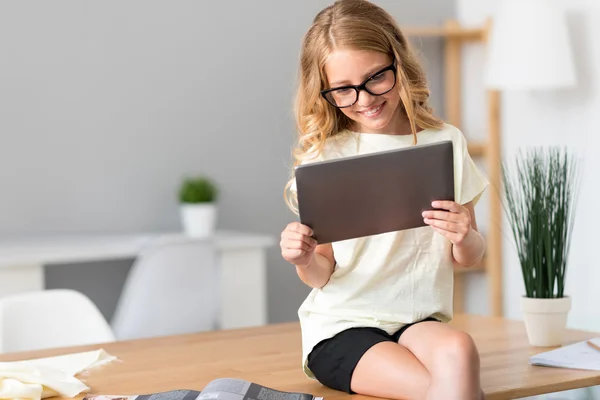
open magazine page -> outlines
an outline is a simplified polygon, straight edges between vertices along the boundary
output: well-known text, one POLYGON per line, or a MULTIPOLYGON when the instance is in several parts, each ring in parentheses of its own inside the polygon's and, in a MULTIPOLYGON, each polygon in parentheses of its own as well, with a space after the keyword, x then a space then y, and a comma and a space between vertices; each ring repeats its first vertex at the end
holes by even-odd
POLYGON ((87 394, 83 400, 323 400, 322 397, 314 397, 310 394, 304 393, 295 393, 279 391, 240 379, 225 378, 222 378, 211 381, 201 392, 190 390, 177 390, 151 394, 126 396, 118 395, 87 394))
POLYGON ((200 395, 199 400, 210 400, 214 399, 221 400, 311 400, 315 399, 323 400, 320 398, 314 398, 311 394, 301 393, 296 393, 284 392, 265 387, 257 384, 238 379, 222 378, 211 382, 205 387, 200 395))
POLYGON ((124 395, 111 395, 89 394, 85 396, 83 400, 150 400, 148 399, 157 400, 197 400, 201 392, 189 390, 175 390, 164 392, 151 394, 123 396, 124 395))

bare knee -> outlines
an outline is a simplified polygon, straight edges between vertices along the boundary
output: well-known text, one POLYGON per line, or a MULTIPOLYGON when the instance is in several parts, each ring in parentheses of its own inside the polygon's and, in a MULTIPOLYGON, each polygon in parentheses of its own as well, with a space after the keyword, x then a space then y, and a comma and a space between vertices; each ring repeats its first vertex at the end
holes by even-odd
POLYGON ((475 344, 471 336, 463 332, 457 331, 441 340, 436 346, 436 372, 441 372, 445 374, 462 374, 468 371, 479 371, 480 363, 479 355, 475 344))

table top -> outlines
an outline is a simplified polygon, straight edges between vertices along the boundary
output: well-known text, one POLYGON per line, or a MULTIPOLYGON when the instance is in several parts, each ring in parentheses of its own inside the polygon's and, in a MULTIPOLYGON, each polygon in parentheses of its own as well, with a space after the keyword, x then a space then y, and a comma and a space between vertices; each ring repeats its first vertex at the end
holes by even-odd
MULTIPOLYGON (((179 389, 201 390, 210 380, 223 377, 240 378, 280 390, 310 393, 316 396, 324 396, 326 400, 346 400, 351 397, 344 393, 327 389, 317 382, 306 378, 301 369, 301 340, 299 323, 294 322, 258 327, 111 343, 98 346, 87 346, 0 355, 0 361, 7 361, 50 356, 102 348, 120 360, 89 371, 85 377, 80 377, 91 389, 92 393, 123 395, 142 394, 179 389)), ((527 363, 530 356, 549 349, 545 348, 533 348, 528 345, 525 329, 522 321, 512 321, 500 318, 468 315, 458 315, 450 324, 471 333, 480 351, 482 370, 482 384, 488 400, 510 399, 600 384, 600 371, 589 371, 532 366, 527 363)), ((584 340, 599 335, 593 333, 568 330, 565 335, 564 344, 584 340)), ((353 398, 371 398, 354 394, 353 398)))
MULTIPOLYGON (((129 258, 135 258, 144 247, 156 242, 174 240, 192 240, 179 232, 149 232, 147 233, 77 233, 16 237, 0 237, 0 269, 15 266, 33 264, 67 263, 129 258)), ((212 239, 219 250, 269 247, 275 243, 274 239, 268 235, 228 231, 217 231, 212 239)))

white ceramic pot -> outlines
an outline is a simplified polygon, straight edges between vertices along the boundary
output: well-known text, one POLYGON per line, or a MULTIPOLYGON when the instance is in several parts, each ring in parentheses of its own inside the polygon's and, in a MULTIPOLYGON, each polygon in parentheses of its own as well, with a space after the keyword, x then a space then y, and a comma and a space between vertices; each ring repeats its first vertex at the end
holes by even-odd
POLYGON ((521 297, 521 307, 529 341, 532 346, 536 346, 545 347, 562 345, 563 335, 566 327, 568 314, 571 308, 571 298, 567 296, 566 297, 545 299, 521 297))
POLYGON ((199 238, 206 238, 212 236, 215 230, 217 211, 216 204, 212 203, 183 203, 180 208, 182 225, 187 236, 199 238))

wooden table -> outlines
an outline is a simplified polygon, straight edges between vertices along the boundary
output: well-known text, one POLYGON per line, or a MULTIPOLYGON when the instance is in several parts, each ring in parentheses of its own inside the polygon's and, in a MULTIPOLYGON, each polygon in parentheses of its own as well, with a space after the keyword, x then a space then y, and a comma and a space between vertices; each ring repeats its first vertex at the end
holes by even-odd
MULTIPOLYGON (((189 335, 119 342, 97 346, 76 347, 24 353, 0 355, 0 361, 6 361, 42 357, 94 349, 101 347, 119 358, 121 362, 115 362, 92 370, 88 376, 81 377, 95 393, 114 394, 140 394, 177 389, 192 389, 201 390, 210 380, 221 377, 237 377, 282 390, 305 392, 320 396, 324 396, 326 400, 349 399, 350 395, 328 389, 305 377, 301 369, 301 343, 299 326, 296 322, 261 327, 230 330, 189 335)), ((451 324, 472 334, 480 352, 482 368, 482 384, 488 400, 501 399, 510 399, 600 384, 600 371, 586 371, 530 366, 527 359, 532 355, 548 349, 529 347, 522 322, 488 317, 460 315, 451 324)), ((600 335, 577 331, 567 331, 565 344, 600 335)), ((369 398, 356 394, 353 398, 369 398)))

